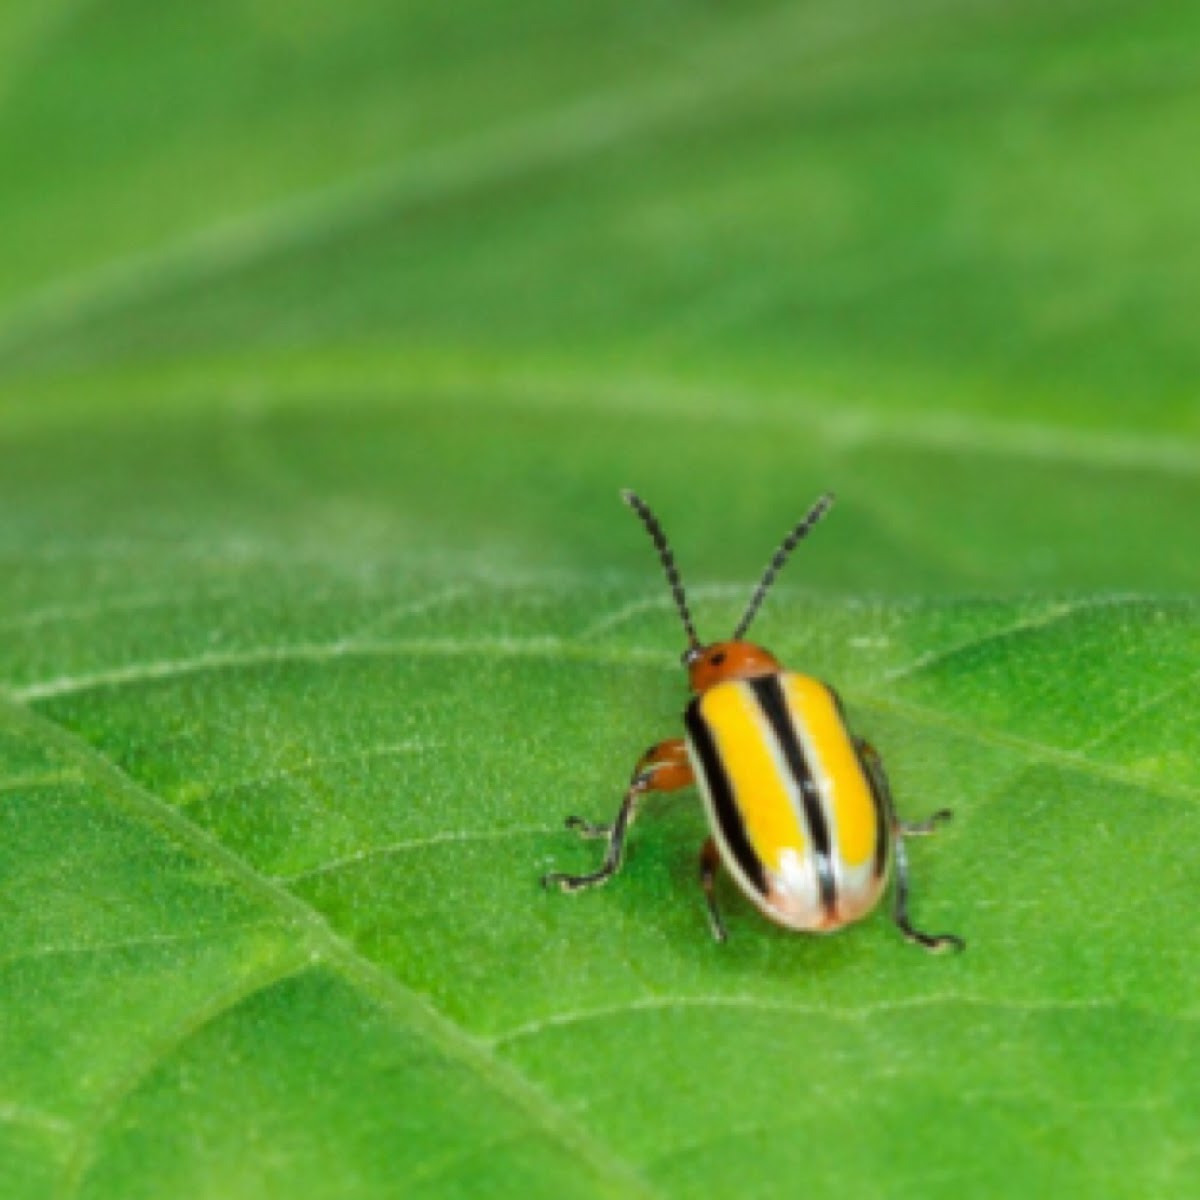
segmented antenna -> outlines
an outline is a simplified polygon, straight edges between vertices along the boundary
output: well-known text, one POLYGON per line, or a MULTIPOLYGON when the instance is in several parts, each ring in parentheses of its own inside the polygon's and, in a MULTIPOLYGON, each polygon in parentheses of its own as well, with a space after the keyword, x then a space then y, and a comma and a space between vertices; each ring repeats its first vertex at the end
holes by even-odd
POLYGON ((806 514, 793 528, 779 546, 753 594, 749 604, 730 640, 738 641, 743 638, 763 601, 768 590, 792 551, 831 508, 835 500, 834 493, 825 493, 817 500, 806 514))
POLYGON ((621 499, 633 509, 644 525, 654 543, 672 591, 691 648, 698 649, 700 644, 688 607, 681 579, 672 552, 662 528, 654 514, 640 497, 630 489, 622 489, 621 499))

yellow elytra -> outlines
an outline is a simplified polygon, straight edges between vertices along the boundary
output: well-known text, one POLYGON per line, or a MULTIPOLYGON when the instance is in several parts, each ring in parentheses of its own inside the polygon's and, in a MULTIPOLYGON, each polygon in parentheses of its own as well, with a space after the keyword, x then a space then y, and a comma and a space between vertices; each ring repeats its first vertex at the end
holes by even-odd
POLYGON ((891 863, 896 863, 892 917, 906 938, 934 951, 965 946, 957 935, 924 933, 913 926, 908 915, 908 870, 904 838, 930 833, 951 814, 943 809, 924 822, 909 825, 898 818, 879 756, 871 746, 851 733, 834 689, 814 678, 785 670, 771 653, 743 638, 774 579, 796 545, 831 508, 833 495, 823 495, 790 531, 771 560, 730 640, 705 645, 697 637, 673 555, 657 518, 639 497, 628 491, 621 495, 642 521, 657 549, 690 645, 683 656, 693 697, 684 715, 686 736, 655 743, 639 760, 613 824, 599 825, 571 816, 567 827, 608 843, 604 861, 596 871, 580 875, 550 873, 542 882, 570 892, 605 882, 621 868, 627 831, 644 794, 696 785, 704 800, 711 833, 700 853, 700 871, 712 932, 720 942, 727 936, 716 900, 715 881, 721 865, 764 914, 782 925, 805 931, 830 933, 872 912, 885 888, 891 863))

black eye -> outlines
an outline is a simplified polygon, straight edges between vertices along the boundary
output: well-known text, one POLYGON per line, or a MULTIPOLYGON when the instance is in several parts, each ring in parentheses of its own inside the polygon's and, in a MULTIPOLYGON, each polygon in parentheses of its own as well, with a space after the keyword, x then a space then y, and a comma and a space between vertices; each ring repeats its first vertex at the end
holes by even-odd
POLYGON ((723 652, 717 652, 710 657, 710 664, 714 666, 719 666, 726 660, 726 654, 723 652))

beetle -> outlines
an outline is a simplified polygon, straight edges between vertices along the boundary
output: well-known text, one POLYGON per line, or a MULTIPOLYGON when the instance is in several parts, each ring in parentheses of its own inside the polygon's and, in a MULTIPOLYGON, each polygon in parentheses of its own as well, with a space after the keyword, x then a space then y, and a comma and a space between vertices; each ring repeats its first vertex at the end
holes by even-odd
POLYGON ((572 893, 607 882, 622 868, 627 833, 647 793, 675 791, 696 783, 703 799, 710 831, 699 855, 699 873, 712 934, 721 943, 728 937, 714 890, 720 867, 724 867, 744 894, 771 920, 794 930, 829 933, 864 918, 878 905, 894 861, 893 920, 906 939, 934 952, 966 947, 956 934, 929 934, 914 927, 909 916, 909 873, 905 839, 934 832, 952 814, 944 808, 920 823, 899 820, 881 758, 875 748, 849 731, 842 702, 832 687, 810 676, 786 670, 770 652, 744 638, 772 584, 794 548, 832 508, 834 495, 824 493, 786 536, 771 559, 730 639, 702 644, 696 632, 674 556, 657 517, 638 495, 626 489, 620 495, 642 522, 656 548, 689 643, 682 656, 692 696, 684 715, 685 736, 656 742, 639 759, 612 824, 599 824, 571 815, 565 825, 586 839, 604 840, 607 850, 599 868, 587 874, 548 873, 542 884, 572 893))

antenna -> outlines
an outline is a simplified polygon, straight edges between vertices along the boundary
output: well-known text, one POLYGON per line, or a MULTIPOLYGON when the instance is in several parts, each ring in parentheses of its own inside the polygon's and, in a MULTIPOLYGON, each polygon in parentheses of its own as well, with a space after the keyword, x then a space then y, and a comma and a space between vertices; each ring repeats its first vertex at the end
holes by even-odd
POLYGON ((753 594, 749 604, 730 640, 738 641, 743 638, 778 573, 795 547, 825 515, 833 505, 835 498, 833 493, 829 492, 819 497, 806 514, 791 530, 776 551, 753 594))
POLYGON ((688 607, 681 579, 672 552, 662 528, 654 514, 641 498, 630 489, 622 489, 621 498, 639 517, 654 543, 672 591, 677 608, 689 641, 689 649, 698 650, 701 644, 696 633, 688 607))

